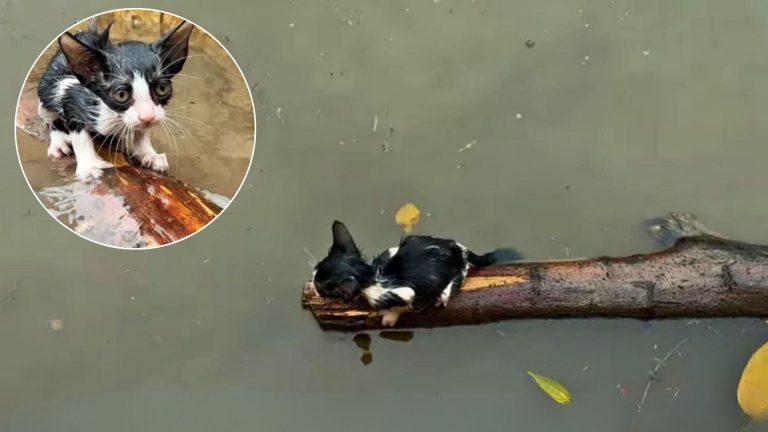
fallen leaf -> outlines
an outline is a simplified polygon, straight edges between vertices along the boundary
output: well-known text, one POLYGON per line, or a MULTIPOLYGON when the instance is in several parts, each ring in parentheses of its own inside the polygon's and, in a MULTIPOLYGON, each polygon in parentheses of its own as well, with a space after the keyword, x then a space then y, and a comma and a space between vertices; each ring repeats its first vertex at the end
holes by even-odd
POLYGON ((402 226, 406 234, 407 233, 411 233, 414 226, 419 222, 420 218, 420 211, 415 205, 410 203, 405 203, 397 212, 395 216, 395 220, 397 224, 402 226))
POLYGON ((745 367, 738 385, 737 392, 737 398, 742 411, 756 421, 763 421, 768 420, 768 343, 764 343, 752 356, 745 367))
POLYGON ((571 396, 569 391, 559 383, 550 378, 527 371, 527 372, 544 392, 557 402, 561 404, 566 405, 571 403, 571 396))

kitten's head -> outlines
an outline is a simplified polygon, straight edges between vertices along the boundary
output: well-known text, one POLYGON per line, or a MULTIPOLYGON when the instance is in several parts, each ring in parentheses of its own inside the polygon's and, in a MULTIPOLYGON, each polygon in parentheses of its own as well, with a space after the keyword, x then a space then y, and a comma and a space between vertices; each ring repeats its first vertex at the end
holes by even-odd
POLYGON ((194 24, 184 21, 152 43, 134 42, 112 43, 109 38, 110 24, 100 33, 94 20, 89 28, 74 35, 66 32, 58 40, 59 46, 67 61, 72 74, 103 101, 105 107, 114 113, 111 117, 122 121, 122 125, 132 130, 149 127, 166 116, 164 107, 172 97, 172 78, 181 71, 188 54, 188 43, 194 24))
POLYGON ((332 225, 333 243, 327 256, 316 265, 313 277, 313 285, 321 297, 339 298, 349 302, 361 293, 362 289, 369 285, 373 282, 374 272, 373 267, 365 261, 348 230, 343 223, 336 221, 332 225))

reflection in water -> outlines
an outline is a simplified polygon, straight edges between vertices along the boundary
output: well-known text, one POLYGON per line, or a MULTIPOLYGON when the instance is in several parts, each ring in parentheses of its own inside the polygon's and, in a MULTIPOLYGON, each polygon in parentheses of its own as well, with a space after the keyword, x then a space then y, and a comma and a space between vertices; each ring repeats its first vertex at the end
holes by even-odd
MULTIPOLYGON (((12 146, 6 145, 0 172, 5 175, 0 248, 0 428, 4 432, 266 431, 413 430, 425 431, 734 432, 747 422, 734 397, 740 373, 751 353, 768 338, 768 324, 758 319, 640 322, 632 320, 521 320, 488 325, 417 331, 419 339, 405 345, 372 336, 377 364, 363 368, 351 335, 325 334, 298 304, 300 288, 307 276, 305 247, 318 256, 328 252, 327 225, 336 217, 355 227, 370 254, 394 245, 402 230, 392 222, 395 209, 409 200, 431 215, 417 225, 418 232, 452 237, 478 249, 517 247, 531 260, 627 254, 659 248, 638 226, 645 219, 674 210, 690 212, 730 237, 768 244, 765 164, 768 159, 768 57, 765 1, 570 0, 294 1, 232 2, 183 2, 184 13, 213 32, 229 36, 231 49, 256 89, 260 131, 254 170, 232 209, 202 234, 172 247, 141 253, 104 250, 65 232, 42 211, 28 217, 22 210, 38 207, 21 179, 12 146), (577 401, 566 410, 541 395, 524 371, 541 370, 565 380, 577 401), (649 366, 685 337, 684 356, 671 358, 638 415, 636 407, 647 384, 649 366), (51 332, 49 319, 62 319, 65 331, 51 332), (98 270, 82 272, 82 262, 98 263, 98 270), (456 151, 476 139, 470 150, 456 151)), ((93 10, 96 1, 70 0, 60 12, 30 13, 40 0, 10 0, 1 12, 8 38, 0 38, 10 60, 4 67, 14 79, 0 80, 4 105, 10 111, 27 64, 56 31, 93 10)), ((187 115, 218 127, 220 121, 199 116, 200 98, 187 115)), ((201 176, 209 172, 187 160, 175 166, 201 176)), ((181 176, 194 184, 225 195, 224 190, 181 176)))
MULTIPOLYGON (((371 337, 366 333, 358 333, 353 337, 353 341, 358 348, 362 351, 360 359, 363 365, 369 365, 373 360, 373 355, 371 347, 372 341, 371 337)), ((412 340, 415 332, 407 330, 385 330, 379 332, 379 337, 382 339, 398 342, 408 342, 412 340)))
POLYGON ((379 333, 380 338, 392 341, 401 342, 408 342, 412 340, 414 336, 414 332, 406 330, 384 330, 379 333))
POLYGON ((100 183, 96 182, 87 183, 81 182, 74 182, 67 185, 43 188, 38 193, 52 215, 83 236, 102 243, 124 247, 134 248, 147 246, 141 237, 140 224, 131 214, 122 196, 115 194, 99 192, 100 183))

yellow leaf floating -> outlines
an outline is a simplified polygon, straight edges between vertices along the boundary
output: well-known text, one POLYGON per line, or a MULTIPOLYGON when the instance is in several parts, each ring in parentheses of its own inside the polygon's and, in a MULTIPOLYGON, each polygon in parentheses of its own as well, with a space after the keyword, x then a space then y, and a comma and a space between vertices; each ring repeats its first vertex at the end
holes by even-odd
POLYGON ((569 391, 559 383, 550 378, 528 371, 526 372, 530 375, 542 390, 554 400, 561 404, 566 405, 571 403, 571 396, 569 391))
POLYGON ((737 398, 742 411, 756 421, 763 421, 768 420, 768 343, 766 343, 755 352, 750 359, 744 369, 737 389, 737 398))
POLYGON ((410 234, 414 226, 419 222, 420 218, 420 210, 414 204, 410 203, 405 203, 397 212, 395 216, 395 220, 397 224, 402 226, 406 234, 410 234))

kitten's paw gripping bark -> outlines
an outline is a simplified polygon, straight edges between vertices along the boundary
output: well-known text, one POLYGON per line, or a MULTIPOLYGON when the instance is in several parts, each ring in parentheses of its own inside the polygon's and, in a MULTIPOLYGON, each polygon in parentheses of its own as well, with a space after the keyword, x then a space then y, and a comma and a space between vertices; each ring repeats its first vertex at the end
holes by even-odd
POLYGON ((147 153, 141 157, 142 166, 147 167, 159 172, 167 172, 169 168, 167 157, 165 153, 161 154, 155 153, 147 153))
POLYGON ((113 168, 113 164, 110 163, 103 160, 95 160, 91 161, 83 162, 78 161, 77 165, 76 174, 77 178, 83 181, 100 178, 103 173, 103 169, 113 168))

